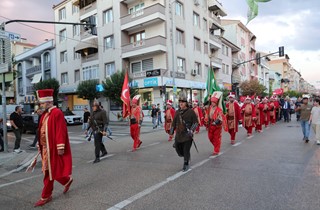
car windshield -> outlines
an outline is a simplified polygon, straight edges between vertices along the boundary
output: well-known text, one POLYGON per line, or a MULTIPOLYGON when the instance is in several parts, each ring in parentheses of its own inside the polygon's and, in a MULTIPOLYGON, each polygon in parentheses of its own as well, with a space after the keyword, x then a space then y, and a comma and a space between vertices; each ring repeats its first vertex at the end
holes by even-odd
POLYGON ((64 114, 66 116, 72 116, 77 114, 72 113, 74 112, 69 111, 65 111, 64 114))

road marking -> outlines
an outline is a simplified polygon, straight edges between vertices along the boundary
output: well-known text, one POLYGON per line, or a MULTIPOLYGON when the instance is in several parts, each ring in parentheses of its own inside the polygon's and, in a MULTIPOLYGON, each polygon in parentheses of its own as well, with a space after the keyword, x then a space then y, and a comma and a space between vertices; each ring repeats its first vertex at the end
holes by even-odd
POLYGON ((239 142, 233 145, 231 145, 235 147, 241 144, 243 143, 241 142, 239 142))
POLYGON ((250 135, 252 136, 248 136, 247 139, 250 139, 254 137, 254 135, 250 135))
POLYGON ((15 184, 25 181, 31 179, 41 176, 42 176, 42 174, 38 174, 40 175, 37 175, 30 177, 14 181, 15 182, 4 183, 6 184, 1 184, 0 187, 1 188, 15 184))
MULTIPOLYGON (((157 142, 143 146, 139 147, 138 150, 141 149, 149 147, 160 144, 160 142, 157 142)), ((133 150, 127 150, 127 152, 131 152, 133 150)))
POLYGON ((34 160, 33 156, 34 158, 35 154, 32 154, 31 153, 24 159, 29 161, 27 161, 23 164, 17 168, 15 169, 2 174, 1 176, 0 174, 0 178, 2 178, 11 174, 15 172, 19 172, 20 171, 26 167, 30 165, 30 163, 34 160))
MULTIPOLYGON (((106 158, 114 156, 116 154, 110 154, 108 155, 107 155, 103 157, 100 158, 100 160, 106 159, 106 158)), ((87 163, 91 163, 95 160, 90 160, 92 161, 87 161, 87 163)))
POLYGON ((85 142, 83 141, 77 141, 69 140, 70 144, 81 144, 85 142))

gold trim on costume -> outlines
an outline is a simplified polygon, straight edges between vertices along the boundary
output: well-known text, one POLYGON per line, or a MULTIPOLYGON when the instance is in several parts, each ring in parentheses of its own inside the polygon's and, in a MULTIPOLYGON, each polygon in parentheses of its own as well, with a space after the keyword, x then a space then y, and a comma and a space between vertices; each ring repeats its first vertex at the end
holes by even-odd
POLYGON ((49 139, 48 134, 48 121, 50 117, 50 113, 52 109, 52 108, 53 107, 49 108, 48 116, 46 120, 46 140, 48 152, 48 168, 50 181, 54 180, 52 178, 51 160, 50 155, 50 147, 48 139, 49 139))

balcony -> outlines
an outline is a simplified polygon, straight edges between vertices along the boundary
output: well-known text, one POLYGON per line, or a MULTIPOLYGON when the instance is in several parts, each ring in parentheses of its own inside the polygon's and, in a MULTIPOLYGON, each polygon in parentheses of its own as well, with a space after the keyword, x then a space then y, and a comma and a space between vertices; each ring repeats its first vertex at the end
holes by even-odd
POLYGON ((153 25, 163 21, 165 21, 166 17, 165 16, 165 7, 162 5, 158 3, 135 12, 133 14, 129 14, 125 16, 121 17, 121 30, 129 31, 138 29, 139 28, 144 27, 148 25, 153 25))
POLYGON ((44 70, 47 71, 45 70, 50 70, 51 68, 51 62, 49 61, 47 62, 45 62, 44 65, 44 70))
POLYGON ((218 36, 211 34, 209 36, 210 49, 217 50, 221 49, 222 45, 222 43, 218 36))
POLYGON ((41 73, 41 65, 36 65, 38 66, 34 66, 26 70, 26 76, 35 75, 33 74, 41 73))
POLYGON ((98 53, 93 53, 95 54, 91 54, 86 56, 82 56, 81 59, 82 63, 93 61, 98 60, 99 56, 98 57, 98 53))
POLYGON ((231 80, 232 84, 237 84, 241 83, 241 76, 239 70, 234 70, 232 73, 231 80))
POLYGON ((126 58, 133 57, 146 54, 155 53, 166 52, 166 38, 165 38, 161 36, 157 36, 155 37, 154 37, 142 40, 141 41, 132 43, 122 46, 122 58, 126 58))
POLYGON ((80 18, 83 15, 93 11, 97 9, 97 4, 96 0, 80 0, 80 18))
POLYGON ((211 57, 210 60, 211 64, 214 70, 215 69, 222 69, 222 59, 214 57, 211 57))
POLYGON ((18 90, 18 94, 21 95, 19 96, 24 95, 23 88, 24 87, 19 87, 18 90))
POLYGON ((237 58, 232 58, 232 68, 238 68, 238 64, 241 63, 241 60, 237 58))
POLYGON ((213 12, 216 13, 218 13, 219 16, 227 16, 227 14, 224 9, 221 3, 216 0, 208 0, 208 9, 213 12))
POLYGON ((33 85, 31 86, 27 86, 26 89, 26 93, 29 94, 33 94, 34 92, 34 86, 33 85))

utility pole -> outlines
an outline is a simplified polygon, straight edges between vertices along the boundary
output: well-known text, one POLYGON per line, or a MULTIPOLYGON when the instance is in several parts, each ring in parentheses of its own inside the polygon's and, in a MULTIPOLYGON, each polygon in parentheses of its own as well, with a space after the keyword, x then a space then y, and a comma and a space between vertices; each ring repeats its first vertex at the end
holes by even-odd
POLYGON ((175 47, 176 43, 175 42, 175 8, 176 0, 172 0, 174 1, 170 3, 171 9, 171 27, 172 45, 172 67, 173 73, 172 73, 173 91, 173 106, 174 108, 176 104, 175 102, 177 89, 175 81, 176 74, 176 70, 175 47))

